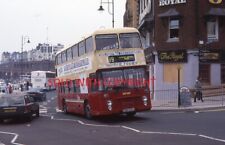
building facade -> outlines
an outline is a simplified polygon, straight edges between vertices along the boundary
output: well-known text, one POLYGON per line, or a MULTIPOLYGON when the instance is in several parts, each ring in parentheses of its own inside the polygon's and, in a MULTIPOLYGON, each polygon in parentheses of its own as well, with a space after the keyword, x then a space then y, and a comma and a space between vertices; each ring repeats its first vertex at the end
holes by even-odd
POLYGON ((134 28, 138 27, 139 23, 139 5, 138 0, 127 0, 126 3, 126 10, 124 14, 124 27, 136 27, 134 28))
POLYGON ((178 83, 178 70, 180 73, 180 78, 181 86, 186 86, 190 88, 194 88, 195 81, 198 76, 202 79, 203 84, 209 86, 217 86, 225 84, 225 44, 223 40, 225 36, 225 0, 182 0, 139 0, 140 15, 139 16, 139 26, 137 27, 142 35, 146 48, 146 58, 149 65, 150 74, 151 78, 154 78, 154 90, 171 89, 177 89, 178 83))
POLYGON ((56 63, 53 61, 48 60, 45 60, 41 61, 26 61, 20 62, 22 61, 17 62, 13 62, 13 61, 6 63, 0 64, 0 79, 2 79, 6 81, 7 82, 19 82, 20 80, 20 76, 25 75, 30 75, 31 71, 43 70, 44 71, 55 71, 54 64, 56 63))
POLYGON ((3 52, 0 67, 0 79, 3 79, 7 81, 5 82, 17 82, 19 81, 21 76, 29 76, 32 70, 33 71, 41 70, 46 71, 55 71, 54 64, 55 66, 55 56, 57 52, 58 51, 64 47, 62 44, 58 44, 52 46, 48 44, 40 44, 34 49, 29 51, 25 51, 21 54, 20 52, 15 52, 11 53, 7 52, 3 52))

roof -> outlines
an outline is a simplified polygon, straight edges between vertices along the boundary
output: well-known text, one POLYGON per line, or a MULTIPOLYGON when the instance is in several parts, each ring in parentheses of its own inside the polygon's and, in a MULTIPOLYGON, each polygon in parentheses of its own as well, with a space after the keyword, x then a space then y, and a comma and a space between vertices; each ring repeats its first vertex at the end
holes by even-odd
MULTIPOLYGON (((122 33, 137 32, 139 31, 135 28, 129 27, 126 27, 122 28, 114 28, 100 29, 93 32, 92 35, 89 36, 96 35, 105 34, 109 34, 122 33)), ((57 55, 62 52, 68 49, 70 47, 65 47, 65 48, 57 52, 56 55, 57 55)), ((72 46, 76 44, 74 42, 74 44, 72 46)), ((89 37, 84 37, 86 38, 90 37, 88 36, 89 37)))
POLYGON ((174 8, 172 8, 167 11, 158 15, 158 16, 162 18, 165 17, 171 17, 180 16, 180 13, 174 8))

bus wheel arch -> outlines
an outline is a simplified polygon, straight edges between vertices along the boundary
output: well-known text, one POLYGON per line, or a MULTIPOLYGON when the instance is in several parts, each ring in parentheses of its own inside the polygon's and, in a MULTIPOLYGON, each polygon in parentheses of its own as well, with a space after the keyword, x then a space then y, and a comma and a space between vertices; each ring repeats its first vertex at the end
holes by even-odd
POLYGON ((136 111, 132 111, 134 112, 130 112, 126 113, 126 116, 129 117, 134 117, 136 115, 136 111))
POLYGON ((92 119, 92 117, 91 108, 89 103, 88 100, 84 100, 84 114, 87 119, 92 119))

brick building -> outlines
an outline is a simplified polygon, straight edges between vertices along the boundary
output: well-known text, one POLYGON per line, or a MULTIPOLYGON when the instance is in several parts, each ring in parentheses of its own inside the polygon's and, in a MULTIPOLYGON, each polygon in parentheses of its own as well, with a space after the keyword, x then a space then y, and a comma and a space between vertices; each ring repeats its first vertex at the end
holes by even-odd
POLYGON ((146 48, 146 57, 149 64, 150 76, 155 78, 154 89, 158 90, 163 89, 177 89, 178 77, 178 68, 181 70, 181 85, 193 88, 197 76, 200 76, 204 85, 211 86, 218 86, 225 83, 225 45, 224 41, 225 35, 225 0, 139 0, 139 26, 137 27, 142 35, 146 48))

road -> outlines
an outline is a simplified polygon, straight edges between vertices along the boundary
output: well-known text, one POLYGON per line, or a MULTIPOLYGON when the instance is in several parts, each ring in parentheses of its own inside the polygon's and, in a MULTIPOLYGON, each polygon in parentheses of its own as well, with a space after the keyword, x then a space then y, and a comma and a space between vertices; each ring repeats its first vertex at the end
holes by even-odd
POLYGON ((207 110, 200 112, 164 112, 154 111, 139 113, 133 118, 128 118, 124 116, 97 118, 93 120, 88 120, 81 116, 64 114, 56 109, 56 94, 53 92, 47 94, 47 102, 41 105, 41 116, 35 119, 31 122, 19 121, 8 121, 0 124, 0 145, 9 145, 13 144, 22 145, 97 145, 138 145, 136 144, 145 145, 198 145, 225 145, 225 130, 224 126, 225 118, 225 109, 211 110, 207 110))

